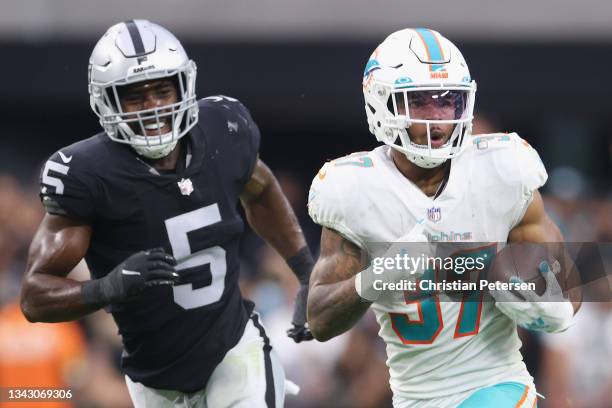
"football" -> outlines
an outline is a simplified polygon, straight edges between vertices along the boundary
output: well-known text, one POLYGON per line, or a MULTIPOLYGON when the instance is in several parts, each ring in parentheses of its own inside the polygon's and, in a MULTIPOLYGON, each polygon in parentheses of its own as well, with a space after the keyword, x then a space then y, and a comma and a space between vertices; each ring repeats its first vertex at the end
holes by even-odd
MULTIPOLYGON (((539 269, 539 266, 542 261, 552 262, 554 258, 550 254, 550 249, 546 244, 526 243, 511 243, 504 247, 496 256, 487 275, 487 280, 491 283, 496 281, 503 282, 510 282, 510 278, 514 276, 519 277, 523 282, 535 284, 535 291, 538 295, 542 295, 546 289, 546 282, 539 269)), ((520 296, 516 291, 512 292, 520 296)))

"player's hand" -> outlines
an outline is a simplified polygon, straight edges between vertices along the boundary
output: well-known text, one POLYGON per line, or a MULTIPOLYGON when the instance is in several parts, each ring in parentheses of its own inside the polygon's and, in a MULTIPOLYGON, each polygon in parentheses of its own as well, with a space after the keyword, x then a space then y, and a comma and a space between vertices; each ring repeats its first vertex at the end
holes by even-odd
POLYGON ((399 265, 392 262, 390 268, 386 261, 392 261, 399 257, 418 258, 435 255, 435 248, 424 233, 425 225, 421 220, 408 233, 398 238, 388 246, 372 251, 373 257, 372 264, 355 277, 355 286, 357 294, 366 301, 373 302, 377 301, 384 291, 377 288, 383 288, 388 284, 393 284, 403 282, 415 282, 424 275, 425 266, 422 261, 416 269, 412 269, 413 264, 401 262, 399 265))
POLYGON ((133 254, 120 264, 115 267, 111 272, 101 279, 93 280, 85 283, 82 291, 84 300, 89 303, 102 303, 107 304, 124 302, 140 294, 148 287, 163 285, 172 285, 178 280, 179 276, 175 271, 176 262, 173 256, 165 252, 163 248, 158 248, 144 251, 133 254))
POLYGON ((294 324, 293 328, 287 330, 287 335, 291 338, 297 343, 304 341, 309 341, 314 339, 312 334, 306 323, 305 325, 296 325, 294 324))
MULTIPOLYGON (((563 331, 570 327, 574 313, 572 303, 563 296, 562 290, 555 277, 560 271, 560 263, 555 260, 552 265, 545 261, 541 262, 539 269, 546 282, 546 291, 540 296, 535 291, 527 290, 516 290, 524 299, 509 291, 491 291, 491 294, 496 301, 495 305, 500 311, 513 320, 521 327, 533 331, 558 332, 563 331)), ((517 277, 512 277, 509 282, 522 283, 521 279, 517 277)))
POLYGON ((308 290, 309 288, 307 284, 301 284, 295 299, 295 304, 292 322, 293 327, 287 330, 287 335, 297 343, 304 341, 308 341, 313 339, 313 336, 310 330, 307 326, 306 317, 308 290))

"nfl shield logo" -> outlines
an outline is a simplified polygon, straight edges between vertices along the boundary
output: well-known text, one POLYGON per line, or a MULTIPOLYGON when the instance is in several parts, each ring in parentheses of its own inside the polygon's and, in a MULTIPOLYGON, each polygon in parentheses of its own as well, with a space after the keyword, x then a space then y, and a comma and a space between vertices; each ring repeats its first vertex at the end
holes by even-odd
POLYGON ((441 220, 441 208, 437 207, 432 207, 427 210, 427 215, 429 220, 435 223, 441 220))
POLYGON ((189 196, 194 190, 192 182, 190 179, 182 179, 177 183, 181 193, 183 195, 189 196))

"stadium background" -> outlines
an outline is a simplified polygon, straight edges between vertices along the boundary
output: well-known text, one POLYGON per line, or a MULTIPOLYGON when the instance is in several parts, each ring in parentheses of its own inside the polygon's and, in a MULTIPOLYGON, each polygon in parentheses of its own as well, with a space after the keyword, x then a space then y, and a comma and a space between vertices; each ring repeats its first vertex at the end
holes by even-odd
MULTIPOLYGON (((221 94, 235 97, 246 103, 262 131, 261 157, 277 174, 298 215, 313 250, 317 251, 319 230, 307 217, 305 204, 309 182, 325 160, 377 145, 367 129, 360 83, 365 62, 376 45, 395 29, 423 25, 442 32, 460 47, 478 84, 476 103, 477 131, 516 131, 537 148, 549 172, 549 181, 544 191, 547 208, 570 241, 612 241, 612 145, 610 92, 612 88, 612 4, 601 1, 516 0, 505 5, 476 0, 452 4, 393 1, 336 0, 239 2, 183 1, 83 2, 76 0, 4 0, 0 6, 0 115, 2 119, 2 144, 0 155, 0 386, 28 380, 30 385, 67 384, 77 391, 76 407, 129 407, 124 385, 116 369, 120 350, 115 328, 103 311, 77 325, 25 325, 20 321, 14 305, 28 245, 42 214, 36 195, 36 181, 41 164, 54 150, 100 131, 89 105, 87 90, 87 60, 96 41, 110 24, 132 18, 147 18, 166 26, 180 38, 188 53, 198 64, 198 96, 221 94)), ((377 327, 370 316, 350 333, 325 344, 293 345, 283 334, 290 316, 295 283, 281 261, 251 234, 244 238, 243 291, 255 300, 288 371, 288 377, 303 387, 301 396, 288 398, 287 407, 387 407, 390 399, 383 346, 376 336, 377 327)), ((526 360, 541 392, 549 397, 539 407, 565 407, 570 397, 574 407, 612 407, 612 309, 608 303, 586 305, 573 331, 556 337, 524 335, 526 360)))

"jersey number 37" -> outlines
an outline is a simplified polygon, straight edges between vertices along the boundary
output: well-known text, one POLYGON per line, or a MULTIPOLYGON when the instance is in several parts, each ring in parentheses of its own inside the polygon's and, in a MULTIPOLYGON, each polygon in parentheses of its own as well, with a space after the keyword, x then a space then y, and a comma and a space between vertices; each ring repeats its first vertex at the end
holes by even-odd
MULTIPOLYGON (((407 304, 416 303, 419 316, 418 320, 411 320, 407 314, 399 313, 389 313, 393 329, 403 344, 432 344, 442 330, 444 325, 439 296, 434 293, 424 293, 420 300, 405 299, 407 304)), ((462 292, 459 312, 455 322, 454 339, 474 335, 478 333, 484 292, 480 291, 462 292)), ((496 245, 482 247, 458 252, 452 256, 472 257, 486 259, 484 267, 488 268, 496 255, 496 245)), ((435 282, 434 271, 429 269, 424 277, 435 282)))

